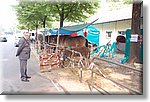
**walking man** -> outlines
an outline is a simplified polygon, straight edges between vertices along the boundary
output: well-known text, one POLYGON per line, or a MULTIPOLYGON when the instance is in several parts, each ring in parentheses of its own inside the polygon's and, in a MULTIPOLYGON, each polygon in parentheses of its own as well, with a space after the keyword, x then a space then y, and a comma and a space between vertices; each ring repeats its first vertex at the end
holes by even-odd
POLYGON ((30 57, 30 50, 31 52, 30 45, 30 33, 28 32, 24 32, 23 35, 24 35, 21 39, 20 37, 19 44, 19 45, 16 56, 19 56, 20 64, 20 69, 21 77, 21 81, 28 82, 29 82, 28 78, 32 78, 28 76, 27 73, 27 61, 30 57))

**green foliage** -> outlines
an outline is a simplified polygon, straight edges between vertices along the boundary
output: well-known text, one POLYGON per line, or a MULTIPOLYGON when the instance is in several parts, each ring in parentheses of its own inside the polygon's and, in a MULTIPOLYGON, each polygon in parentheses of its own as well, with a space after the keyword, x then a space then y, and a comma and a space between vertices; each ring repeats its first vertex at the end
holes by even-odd
POLYGON ((99 7, 99 5, 98 1, 96 2, 97 1, 92 2, 94 1, 88 2, 81 2, 77 0, 75 1, 77 2, 73 1, 75 2, 69 2, 61 3, 63 2, 55 4, 54 4, 56 8, 55 11, 56 12, 59 14, 59 17, 64 16, 63 19, 67 21, 76 22, 82 22, 86 20, 90 15, 94 14, 99 7))
POLYGON ((15 7, 20 26, 23 28, 25 27, 29 29, 35 29, 35 23, 38 19, 39 24, 39 28, 42 28, 44 17, 48 17, 46 19, 46 23, 47 27, 51 27, 52 22, 55 21, 60 21, 60 26, 63 26, 63 23, 64 21, 69 22, 67 21, 74 22, 82 22, 86 21, 86 20, 90 15, 94 14, 99 7, 99 3, 97 0, 84 2, 81 2, 81 0, 73 0, 69 2, 67 2, 63 0, 56 0, 53 2, 48 1, 50 0, 44 0, 37 2, 35 1, 37 0, 30 1, 30 2, 26 0, 21 0, 17 6, 15 7))
POLYGON ((132 4, 133 2, 133 0, 124 0, 124 4, 132 4))
POLYGON ((39 28, 42 28, 43 22, 44 17, 47 16, 47 27, 50 27, 51 26, 51 22, 49 21, 53 21, 52 17, 50 15, 50 6, 47 4, 45 4, 37 2, 31 2, 23 1, 18 3, 20 4, 16 6, 15 9, 17 13, 17 17, 19 22, 19 27, 29 29, 35 29, 36 23, 37 20, 39 23, 39 28))

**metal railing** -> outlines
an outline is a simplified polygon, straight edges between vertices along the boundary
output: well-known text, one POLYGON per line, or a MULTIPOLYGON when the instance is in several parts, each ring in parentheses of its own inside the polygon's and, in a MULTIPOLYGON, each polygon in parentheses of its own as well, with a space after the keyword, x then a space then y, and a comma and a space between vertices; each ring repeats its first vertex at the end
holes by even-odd
POLYGON ((73 57, 75 53, 76 54, 79 55, 79 59, 80 60, 76 61, 72 58, 66 56, 65 58, 68 59, 66 60, 70 62, 68 63, 70 63, 74 65, 74 64, 78 64, 80 71, 80 76, 79 74, 80 78, 80 82, 82 82, 82 70, 84 66, 83 61, 84 58, 83 57, 81 53, 77 51, 69 49, 70 48, 66 48, 62 46, 58 45, 58 47, 57 45, 53 43, 48 43, 50 44, 46 43, 44 45, 46 46, 44 50, 45 50, 46 53, 56 53, 59 51, 62 52, 66 50, 71 52, 73 57), (55 48, 56 50, 56 46, 57 48, 57 52, 54 52, 56 51, 51 49, 54 48, 55 48))

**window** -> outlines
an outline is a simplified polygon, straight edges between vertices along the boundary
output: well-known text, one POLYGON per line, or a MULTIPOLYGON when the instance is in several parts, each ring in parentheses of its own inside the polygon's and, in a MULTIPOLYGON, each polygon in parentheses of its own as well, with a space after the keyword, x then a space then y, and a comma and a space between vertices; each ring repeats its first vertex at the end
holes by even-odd
POLYGON ((106 34, 107 39, 108 38, 111 38, 112 31, 106 31, 107 36, 106 34))
POLYGON ((118 34, 121 35, 125 35, 125 31, 118 31, 118 34))
POLYGON ((32 33, 32 36, 34 36, 34 33, 32 33))

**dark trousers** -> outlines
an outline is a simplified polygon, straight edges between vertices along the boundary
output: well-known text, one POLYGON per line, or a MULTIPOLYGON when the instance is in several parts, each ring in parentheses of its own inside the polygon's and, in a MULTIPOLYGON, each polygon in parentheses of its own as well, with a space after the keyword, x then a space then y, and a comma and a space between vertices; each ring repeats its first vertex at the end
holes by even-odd
POLYGON ((27 60, 20 60, 20 68, 21 78, 26 78, 27 74, 27 60))

